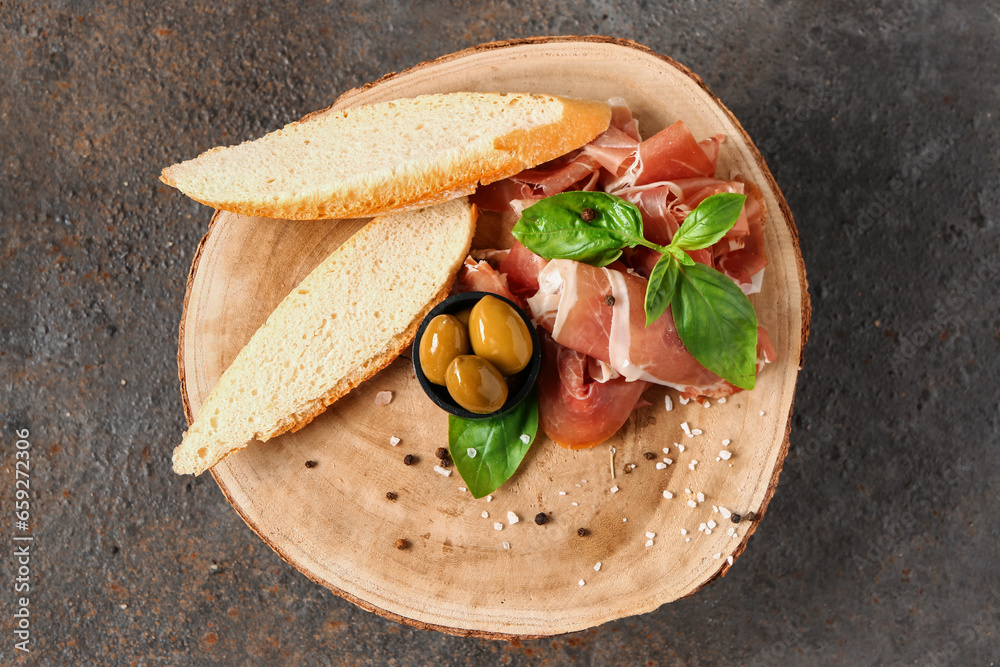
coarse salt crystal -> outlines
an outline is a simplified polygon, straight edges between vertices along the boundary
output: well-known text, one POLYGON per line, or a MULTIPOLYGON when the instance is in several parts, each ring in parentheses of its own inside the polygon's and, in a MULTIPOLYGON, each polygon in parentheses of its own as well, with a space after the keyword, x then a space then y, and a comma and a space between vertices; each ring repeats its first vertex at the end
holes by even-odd
POLYGON ((699 532, 701 532, 705 530, 706 528, 706 524, 704 523, 700 523, 698 529, 699 532))
POLYGON ((723 518, 727 518, 727 519, 731 517, 731 511, 724 507, 719 506, 719 511, 723 518))
POLYGON ((688 538, 685 538, 685 542, 690 542, 691 538, 690 537, 686 537, 688 538))
POLYGON ((496 521, 493 525, 495 530, 499 531, 503 529, 503 524, 496 521))
POLYGON ((693 500, 688 500, 688 506, 693 508, 697 506, 697 503, 693 500))
POLYGON ((695 495, 699 503, 705 501, 705 496, 703 492, 699 492, 695 495))
POLYGON ((467 491, 467 488, 463 486, 460 486, 459 489, 459 491, 463 492, 467 491))
POLYGON ((721 557, 721 553, 718 553, 714 555, 715 560, 716 559, 720 559, 721 557))
POLYGON ((693 471, 698 463, 698 461, 696 460, 692 460, 690 464, 689 462, 689 469, 693 471))
POLYGON ((738 533, 734 532, 732 536, 733 539, 737 539, 740 537, 738 533))
POLYGON ((508 542, 503 542, 502 545, 504 549, 509 550, 510 548, 510 543, 508 542))
POLYGON ((452 473, 452 471, 444 468, 436 464, 433 469, 436 472, 448 478, 452 473))
POLYGON ((714 520, 709 520, 706 524, 708 528, 712 529, 716 528, 717 524, 714 520))
POLYGON ((683 535, 687 535, 687 530, 682 528, 681 530, 680 528, 680 533, 683 535))
POLYGON ((692 433, 690 428, 688 422, 682 422, 680 426, 684 432, 687 437, 692 437, 692 433))
POLYGON ((594 566, 594 570, 596 571, 600 571, 602 564, 601 562, 597 562, 594 566))
POLYGON ((481 515, 483 519, 484 518, 489 518, 489 516, 488 512, 484 510, 481 515))
POLYGON ((711 406, 711 405, 710 401, 706 400, 702 405, 703 408, 710 408, 711 406))
POLYGON ((655 533, 651 532, 647 532, 646 531, 645 536, 650 539, 655 538, 655 533))
POLYGON ((713 505, 713 511, 714 513, 718 513, 719 512, 719 508, 717 506, 713 505))
POLYGON ((702 430, 698 429, 692 429, 691 431, 691 435, 694 436, 699 436, 702 434, 702 430))
POLYGON ((728 447, 731 441, 728 439, 724 439, 723 441, 722 439, 722 444, 724 447, 728 447))
POLYGON ((611 493, 616 493, 619 491, 619 487, 617 486, 613 486, 610 490, 611 493))
POLYGON ((400 440, 398 437, 392 436, 389 441, 391 446, 396 446, 399 444, 400 440))
POLYGON ((712 529, 706 528, 704 532, 705 532, 705 535, 709 535, 712 533, 712 529))
POLYGON ((663 490, 663 497, 666 499, 672 499, 674 494, 667 490, 663 490))
POLYGON ((663 462, 667 465, 671 465, 673 462, 673 460, 665 457, 663 460, 663 462))
POLYGON ((580 586, 584 586, 585 585, 585 581, 582 579, 578 581, 578 585, 580 586))
POLYGON ((669 454, 669 449, 668 447, 664 447, 662 450, 663 453, 665 454, 669 454))
POLYGON ((721 450, 718 457, 724 460, 728 460, 731 458, 732 454, 730 451, 726 450, 721 450))
POLYGON ((673 403, 671 398, 668 394, 665 397, 665 410, 670 412, 673 408, 673 403))
POLYGON ((491 502, 492 498, 492 495, 488 495, 486 499, 487 502, 491 502))
POLYGON ((727 531, 727 535, 731 536, 734 534, 735 530, 734 528, 730 527, 727 531))
POLYGON ((578 503, 576 502, 572 502, 571 505, 574 506, 578 506, 578 503))
POLYGON ((687 405, 690 401, 690 399, 680 395, 679 400, 682 406, 683 405, 687 405))
POLYGON ((512 525, 519 522, 519 518, 513 511, 508 511, 507 516, 508 524, 512 525))
POLYGON ((653 546, 654 542, 652 539, 650 539, 646 541, 645 546, 648 547, 653 546))
POLYGON ((528 444, 531 440, 531 437, 527 434, 521 434, 520 439, 524 444, 528 444))
POLYGON ((627 518, 623 518, 622 520, 623 522, 627 522, 627 518))
POLYGON ((559 495, 561 496, 565 496, 566 494, 566 492, 564 491, 559 491, 559 495))
POLYGON ((477 450, 474 448, 469 447, 471 448, 467 448, 467 454, 469 458, 475 458, 477 454, 477 450))
POLYGON ((683 453, 685 450, 685 446, 683 445, 678 444, 677 446, 680 452, 683 453))
POLYGON ((765 414, 765 412, 764 411, 760 411, 759 414, 759 416, 764 416, 765 414))
POLYGON ((390 391, 381 391, 376 394, 374 401, 376 405, 383 406, 388 404, 392 401, 393 397, 393 393, 390 391))
POLYGON ((657 462, 655 466, 657 470, 661 470, 666 468, 667 467, 666 463, 662 462, 657 462))
POLYGON ((687 488, 685 488, 684 491, 685 493, 690 494, 692 493, 691 489, 687 488))
POLYGON ((732 555, 728 556, 726 560, 729 565, 732 565, 734 560, 733 557, 732 555))
POLYGON ((725 404, 727 399, 724 397, 722 397, 718 399, 718 403, 721 404, 725 404))

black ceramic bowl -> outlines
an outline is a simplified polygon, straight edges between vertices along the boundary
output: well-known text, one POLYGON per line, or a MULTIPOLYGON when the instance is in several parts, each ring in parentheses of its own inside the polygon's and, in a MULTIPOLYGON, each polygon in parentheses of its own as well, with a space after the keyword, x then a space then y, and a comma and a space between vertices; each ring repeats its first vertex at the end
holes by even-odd
POLYGON ((526 398, 537 380, 541 365, 541 348, 539 338, 534 326, 526 313, 510 300, 498 295, 487 292, 476 291, 452 295, 441 302, 426 315, 419 327, 412 346, 412 363, 418 382, 430 399, 437 405, 446 411, 461 418, 470 420, 490 418, 502 415, 510 411, 526 398), (455 314, 474 305, 485 296, 492 296, 511 305, 526 324, 533 344, 532 358, 526 367, 520 372, 507 378, 509 391, 507 400, 500 409, 492 413, 480 414, 469 411, 457 404, 450 395, 446 387, 432 383, 426 377, 421 367, 419 356, 420 341, 430 321, 439 314, 455 314))

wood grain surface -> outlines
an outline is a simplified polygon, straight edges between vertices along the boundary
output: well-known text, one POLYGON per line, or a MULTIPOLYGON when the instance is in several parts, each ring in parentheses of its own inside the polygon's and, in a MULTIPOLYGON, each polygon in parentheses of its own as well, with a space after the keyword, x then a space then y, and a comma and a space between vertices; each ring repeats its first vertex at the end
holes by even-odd
MULTIPOLYGON (((761 293, 751 298, 780 358, 763 371, 753 392, 736 394, 724 404, 680 406, 676 392, 655 387, 644 394, 652 405, 637 411, 609 443, 571 453, 540 437, 515 476, 488 500, 473 500, 456 472, 447 478, 433 471, 435 448, 447 445, 447 417, 420 392, 407 357, 399 359, 299 432, 253 445, 218 464, 212 474, 238 513, 279 555, 315 581, 367 609, 401 622, 456 634, 496 638, 537 637, 574 631, 652 609, 691 593, 728 570, 727 558, 740 555, 757 522, 731 523, 712 507, 763 516, 785 457, 796 380, 810 312, 796 229, 782 196, 762 158, 738 122, 689 70, 632 42, 599 38, 541 38, 483 45, 424 64, 343 95, 333 109, 433 92, 469 91, 538 92, 598 99, 625 97, 646 137, 677 120, 685 120, 697 138, 724 133, 718 175, 741 174, 761 188, 766 204, 765 243, 770 262, 761 293), (389 406, 375 406, 374 394, 387 389, 395 394, 389 406), (679 426, 686 421, 703 435, 688 438, 679 426), (539 511, 548 513, 551 521, 539 527, 532 519, 539 511), (697 528, 712 519, 718 524, 708 536, 697 528), (654 467, 665 455, 674 462, 662 471, 654 467), (663 398, 669 393, 676 407, 667 413, 663 398), (732 452, 731 460, 716 460, 722 448, 732 452), (418 457, 414 466, 403 465, 406 453, 418 457), (509 526, 507 512, 512 511, 521 521, 509 526)), ((189 277, 178 355, 183 398, 189 422, 229 363, 276 304, 321 260, 365 221, 277 221, 217 212, 196 256, 189 277)), ((475 245, 503 244, 512 220, 484 214, 475 245)))

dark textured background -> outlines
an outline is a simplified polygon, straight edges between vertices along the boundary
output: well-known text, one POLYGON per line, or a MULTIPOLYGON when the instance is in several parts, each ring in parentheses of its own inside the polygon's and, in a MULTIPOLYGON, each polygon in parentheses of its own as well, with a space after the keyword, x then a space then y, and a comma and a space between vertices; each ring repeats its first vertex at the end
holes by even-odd
MULTIPOLYGON (((702 0, 641 4, 459 1, 422 9, 405 3, 314 2, 259 4, 138 0, 120 3, 0 1, 0 414, 3 424, 2 540, 8 544, 12 526, 14 429, 30 428, 34 466, 33 654, 24 661, 40 664, 574 664, 844 664, 992 665, 1000 662, 1000 461, 997 444, 1000 421, 1000 227, 1000 5, 989 2, 749 2, 730 5, 702 0), (209 476, 181 479, 170 472, 169 455, 184 426, 174 360, 187 269, 211 211, 157 183, 160 168, 216 145, 255 137, 328 104, 342 91, 445 53, 492 40, 544 34, 603 34, 634 39, 691 67, 733 111, 761 147, 798 221, 814 307, 812 334, 800 379, 788 461, 767 516, 732 573, 691 597, 646 614, 569 636, 510 644, 451 637, 391 623, 339 599, 280 560, 231 510, 209 476)), ((13 559, 2 547, 0 663, 13 664, 13 559)))

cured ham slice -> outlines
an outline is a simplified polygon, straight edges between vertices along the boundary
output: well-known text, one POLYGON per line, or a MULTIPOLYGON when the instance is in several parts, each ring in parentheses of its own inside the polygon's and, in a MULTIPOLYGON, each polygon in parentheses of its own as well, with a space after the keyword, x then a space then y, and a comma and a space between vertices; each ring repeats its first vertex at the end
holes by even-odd
POLYGON ((523 305, 524 301, 516 298, 508 288, 506 278, 485 260, 477 260, 472 257, 467 257, 460 270, 452 289, 452 293, 461 293, 473 291, 481 291, 499 295, 523 305))
POLYGON ((554 342, 549 335, 541 330, 540 334, 543 344, 543 365, 539 380, 539 423, 546 434, 559 445, 568 449, 579 449, 593 446, 610 438, 627 420, 633 410, 641 400, 641 394, 649 385, 645 382, 628 382, 620 377, 601 383, 591 377, 588 356, 554 342))
POLYGON ((669 310, 647 328, 645 324, 644 299, 647 281, 640 276, 607 268, 600 268, 569 260, 551 260, 539 276, 540 291, 527 302, 536 321, 551 333, 555 342, 601 361, 630 382, 640 380, 673 387, 683 392, 714 396, 731 395, 734 389, 719 386, 720 378, 697 362, 680 341, 669 310))
MULTIPOLYGON (((645 404, 640 395, 650 382, 672 387, 695 400, 727 396, 740 390, 699 364, 681 343, 669 310, 646 328, 643 302, 647 276, 661 255, 643 246, 625 251, 620 261, 601 269, 569 260, 545 261, 517 242, 506 256, 490 257, 490 263, 467 260, 455 290, 479 289, 501 294, 529 306, 541 330, 544 345, 539 397, 540 425, 550 437, 564 447, 578 448, 596 445, 614 434, 635 408, 645 404)), ((691 211, 710 195, 725 192, 749 195, 737 223, 713 247, 689 252, 692 259, 728 275, 747 295, 760 291, 766 260, 763 231, 763 199, 758 188, 735 175, 723 180, 715 177, 723 135, 697 140, 683 122, 677 122, 643 141, 631 112, 622 98, 611 99, 612 117, 609 128, 589 144, 565 156, 505 180, 479 188, 471 200, 482 209, 517 213, 542 198, 568 190, 603 190, 634 203, 642 214, 645 238, 659 245, 668 244, 691 211)), ((777 357, 765 329, 758 328, 757 371, 777 357)))
POLYGON ((640 185, 661 181, 689 178, 714 176, 718 151, 715 138, 705 146, 696 140, 682 120, 677 122, 641 143, 638 149, 638 159, 642 166, 633 184, 640 185))

